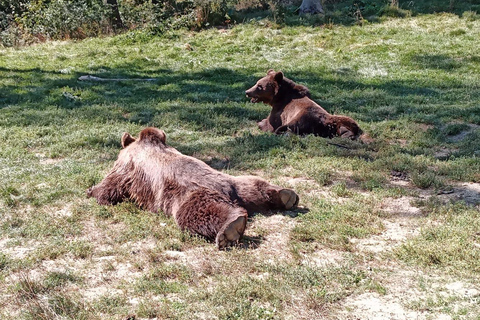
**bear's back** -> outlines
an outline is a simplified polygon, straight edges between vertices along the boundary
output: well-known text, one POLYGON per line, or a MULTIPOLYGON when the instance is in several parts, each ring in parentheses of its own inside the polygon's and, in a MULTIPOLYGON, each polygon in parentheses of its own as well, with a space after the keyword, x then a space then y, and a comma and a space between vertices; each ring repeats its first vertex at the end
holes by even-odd
POLYGON ((223 192, 231 188, 232 180, 231 176, 218 171, 210 167, 204 162, 193 157, 182 154, 172 147, 166 147, 159 149, 155 147, 146 148, 145 147, 131 151, 136 154, 132 159, 137 167, 141 168, 146 176, 159 186, 164 186, 166 182, 174 181, 177 187, 182 189, 185 192, 199 188, 205 187, 214 189, 223 192))

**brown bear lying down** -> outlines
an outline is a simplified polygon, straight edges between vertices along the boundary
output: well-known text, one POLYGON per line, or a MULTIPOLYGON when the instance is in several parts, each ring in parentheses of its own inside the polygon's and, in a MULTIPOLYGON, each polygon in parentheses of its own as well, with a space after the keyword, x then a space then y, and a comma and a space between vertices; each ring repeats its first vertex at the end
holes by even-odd
POLYGON ((299 85, 284 76, 282 72, 276 72, 273 70, 269 70, 266 76, 262 78, 251 88, 246 91, 247 97, 250 97, 252 102, 263 102, 270 105, 272 109, 268 117, 258 123, 259 127, 262 131, 271 132, 278 134, 289 132, 301 135, 310 134, 331 138, 337 136, 355 139, 363 133, 355 121, 349 117, 345 116, 331 115, 319 105, 310 99, 310 92, 305 86, 299 85))
POLYGON ((132 200, 145 209, 155 212, 161 211, 173 217, 180 228, 202 236, 211 240, 215 239, 217 245, 220 249, 233 244, 243 235, 246 225, 248 213, 279 209, 290 209, 297 205, 299 199, 294 191, 273 185, 260 178, 252 176, 231 176, 215 170, 200 160, 182 154, 175 149, 166 145, 166 136, 163 131, 155 128, 145 128, 136 139, 124 132, 121 142, 123 147, 113 168, 99 184, 87 190, 88 197, 95 197, 100 205, 114 205, 126 199, 132 200))

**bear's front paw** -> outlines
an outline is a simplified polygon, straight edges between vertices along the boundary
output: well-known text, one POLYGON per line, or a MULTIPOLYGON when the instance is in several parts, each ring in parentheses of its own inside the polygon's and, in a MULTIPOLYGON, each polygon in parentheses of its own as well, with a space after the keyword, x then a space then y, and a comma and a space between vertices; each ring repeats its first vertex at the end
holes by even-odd
POLYGON ((229 223, 228 223, 224 229, 217 234, 216 241, 217 246, 219 249, 223 249, 227 247, 231 246, 237 243, 242 236, 245 230, 246 226, 247 218, 243 216, 241 216, 229 223))
POLYGON ((337 135, 343 138, 348 138, 352 140, 356 139, 356 136, 353 131, 343 126, 339 126, 341 127, 337 130, 337 135))
POLYGON ((93 186, 91 187, 90 188, 86 190, 86 194, 87 198, 93 197, 93 186))
POLYGON ((280 191, 279 190, 280 199, 285 209, 288 210, 297 206, 299 199, 298 195, 292 190, 288 189, 284 189, 280 191))

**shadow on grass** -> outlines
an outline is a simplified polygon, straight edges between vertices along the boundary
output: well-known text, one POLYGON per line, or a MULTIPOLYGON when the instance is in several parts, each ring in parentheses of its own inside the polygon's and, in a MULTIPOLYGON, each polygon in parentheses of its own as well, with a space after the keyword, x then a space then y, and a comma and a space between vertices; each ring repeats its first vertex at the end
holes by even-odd
POLYGON ((470 206, 474 207, 480 205, 480 183, 464 183, 454 187, 451 194, 447 193, 444 197, 448 199, 449 201, 454 203, 458 202, 462 202, 470 206))
MULTIPOLYGON (((0 124, 5 127, 16 126, 29 126, 68 125, 74 119, 88 126, 101 126, 108 122, 156 126, 167 131, 180 129, 192 132, 202 132, 231 137, 248 127, 256 129, 256 122, 268 116, 270 107, 263 104, 251 104, 245 97, 244 91, 253 85, 258 79, 258 70, 217 68, 194 72, 177 72, 167 69, 144 68, 146 62, 140 59, 123 64, 115 69, 100 67, 94 75, 104 78, 155 78, 157 81, 111 81, 107 82, 79 81, 78 77, 85 73, 66 74, 61 71, 50 71, 39 69, 11 69, 0 66, 0 74, 3 78, 3 84, 0 88, 0 108, 3 114, 0 124)), ((411 122, 434 123, 455 119, 480 124, 480 106, 458 107, 466 87, 458 82, 446 84, 434 79, 424 82, 419 86, 415 80, 394 81, 380 78, 373 81, 363 80, 356 71, 348 69, 319 72, 286 71, 286 76, 310 88, 313 98, 329 111, 336 114, 347 114, 360 122, 373 123, 404 118, 411 122)), ((282 147, 289 148, 289 141, 280 137, 260 134, 246 142, 243 136, 226 141, 224 146, 194 145, 183 144, 179 149, 188 155, 209 148, 230 150, 228 157, 260 159, 271 151, 282 147), (239 147, 251 150, 247 156, 239 147)), ((450 58, 445 56, 420 56, 412 62, 424 68, 452 68, 449 64, 450 58)), ((468 100, 480 98, 479 90, 468 92, 468 100)))
MULTIPOLYGON (((254 250, 259 248, 261 244, 265 241, 265 237, 261 236, 248 236, 244 235, 238 244, 237 248, 248 250, 254 250)), ((307 214, 310 210, 305 207, 299 207, 293 210, 275 212, 263 213, 255 213, 251 216, 261 215, 269 217, 275 215, 281 215, 286 216, 292 218, 296 218, 300 214, 307 214)))
POLYGON ((10 104, 16 104, 29 103, 29 107, 34 107, 47 103, 53 104, 60 108, 72 109, 72 103, 61 94, 56 94, 57 90, 70 91, 74 97, 78 98, 81 106, 102 103, 109 103, 139 105, 145 102, 158 101, 182 100, 186 102, 215 102, 228 100, 235 96, 231 85, 246 87, 249 82, 243 74, 227 69, 214 69, 196 73, 177 73, 170 70, 159 69, 148 73, 138 70, 139 66, 134 67, 135 63, 130 63, 112 71, 105 67, 100 67, 101 72, 95 73, 95 76, 107 78, 124 78, 141 79, 147 76, 157 78, 155 82, 129 81, 79 81, 78 77, 84 73, 68 74, 38 69, 11 69, 0 67, 0 73, 4 79, 8 79, 8 83, 0 88, 0 101, 4 107, 10 104))
POLYGON ((265 237, 261 236, 245 236, 245 234, 238 245, 238 248, 247 250, 251 250, 258 249, 259 247, 265 239, 265 237))
POLYGON ((432 55, 426 54, 424 55, 416 55, 411 58, 412 62, 419 67, 433 69, 439 69, 448 71, 462 67, 462 62, 454 59, 446 55, 432 55))
MULTIPOLYGON (((110 81, 112 82, 77 81, 81 73, 69 74, 38 69, 10 69, 0 67, 0 72, 6 83, 0 89, 0 109, 12 105, 22 105, 22 110, 31 109, 41 110, 49 106, 69 110, 94 105, 113 105, 126 113, 137 112, 130 121, 146 124, 152 120, 157 113, 183 111, 186 115, 181 120, 200 122, 210 121, 201 113, 201 108, 196 108, 200 113, 191 111, 196 104, 214 104, 212 113, 237 118, 245 118, 245 110, 238 110, 238 104, 245 105, 247 101, 243 92, 253 85, 259 77, 253 75, 259 70, 247 70, 237 71, 224 68, 208 69, 200 72, 180 73, 165 69, 159 69, 152 71, 142 71, 143 62, 139 60, 125 64, 116 69, 101 67, 95 76, 107 78, 156 78, 155 82, 129 81, 110 81), (236 104, 237 111, 230 107, 236 104)), ((407 97, 414 97, 440 100, 444 84, 433 81, 420 86, 414 81, 395 81, 387 80, 370 83, 359 80, 359 75, 353 70, 334 70, 323 76, 319 74, 285 70, 286 76, 309 87, 315 100, 327 109, 337 108, 339 112, 346 111, 354 113, 364 121, 380 121, 385 119, 369 113, 370 110, 358 110, 359 106, 367 106, 371 109, 407 97), (331 92, 338 92, 341 99, 329 100, 321 96, 329 96, 331 92), (351 90, 357 92, 353 98, 350 94, 351 90)), ((453 58, 445 56, 431 56, 425 55, 414 57, 412 63, 424 68, 439 68, 447 70, 458 67, 453 58)), ((441 103, 456 102, 456 97, 442 95, 441 103)), ((461 84, 447 87, 450 90, 463 90, 461 84)), ((266 115, 251 114, 252 119, 261 120, 266 115)), ((398 110, 392 117, 402 116, 405 110, 398 110)), ((419 113, 416 108, 409 106, 412 114, 419 113)), ((111 109, 105 108, 107 114, 111 109)))

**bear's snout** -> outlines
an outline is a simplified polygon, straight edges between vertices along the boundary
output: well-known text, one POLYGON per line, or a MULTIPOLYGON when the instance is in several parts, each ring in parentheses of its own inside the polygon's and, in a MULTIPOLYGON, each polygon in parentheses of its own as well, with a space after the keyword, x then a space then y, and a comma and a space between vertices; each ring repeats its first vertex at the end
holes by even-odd
POLYGON ((251 88, 247 90, 246 89, 245 93, 247 97, 251 97, 253 96, 254 88, 251 88))
POLYGON ((93 193, 92 190, 93 192, 93 187, 91 187, 87 189, 86 194, 87 198, 88 198, 92 197, 93 193))
POLYGON ((254 103, 258 102, 258 95, 256 91, 256 87, 255 86, 245 91, 246 97, 251 98, 251 102, 254 103))

